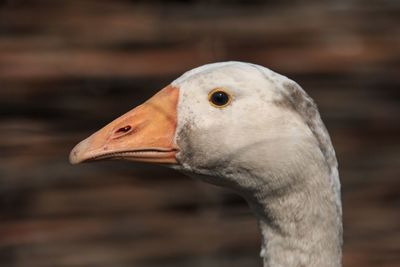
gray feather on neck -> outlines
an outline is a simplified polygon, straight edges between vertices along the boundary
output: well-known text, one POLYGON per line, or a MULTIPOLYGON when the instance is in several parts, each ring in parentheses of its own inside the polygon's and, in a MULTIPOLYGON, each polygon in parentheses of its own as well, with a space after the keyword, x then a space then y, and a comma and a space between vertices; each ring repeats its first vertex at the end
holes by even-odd
POLYGON ((340 184, 338 172, 338 165, 335 152, 328 132, 320 116, 317 106, 311 97, 294 81, 288 79, 284 82, 281 85, 282 92, 284 97, 280 100, 275 102, 275 104, 292 109, 299 114, 311 131, 318 142, 319 148, 324 156, 327 165, 330 172, 331 181, 338 200, 338 206, 341 215, 340 192, 340 184))
MULTIPOLYGON (((280 91, 278 93, 283 96, 275 101, 275 105, 290 109, 299 114, 311 131, 318 142, 319 148, 324 156, 327 165, 329 169, 332 181, 332 185, 340 202, 340 184, 338 172, 338 165, 335 152, 328 132, 320 116, 317 106, 313 100, 302 88, 302 87, 292 80, 286 77, 261 66, 254 64, 249 64, 255 68, 268 80, 276 86, 274 87, 280 91)), ((342 205, 338 203, 340 207, 342 205)))
MULTIPOLYGON (((291 110, 299 115, 312 133, 316 141, 328 171, 327 176, 328 182, 327 186, 331 188, 327 192, 332 192, 331 196, 334 203, 333 211, 329 212, 329 207, 320 207, 328 210, 324 215, 330 214, 332 219, 320 218, 326 222, 320 222, 323 224, 330 220, 335 226, 325 231, 332 231, 332 235, 326 235, 333 242, 337 244, 338 255, 335 261, 327 262, 325 266, 340 266, 342 239, 342 223, 341 219, 342 215, 340 188, 340 184, 338 170, 338 165, 334 149, 328 132, 324 124, 321 119, 317 106, 311 97, 295 82, 266 68, 256 65, 250 64, 260 71, 266 79, 267 79, 273 84, 278 96, 278 98, 273 102, 276 106, 291 110)), ((264 259, 264 266, 276 266, 271 261, 271 255, 264 255, 269 252, 265 250, 265 244, 263 244, 262 252, 264 259)), ((260 225, 264 238, 271 238, 270 226, 266 225, 265 226, 261 220, 260 225)), ((313 204, 318 206, 318 202, 313 204)))

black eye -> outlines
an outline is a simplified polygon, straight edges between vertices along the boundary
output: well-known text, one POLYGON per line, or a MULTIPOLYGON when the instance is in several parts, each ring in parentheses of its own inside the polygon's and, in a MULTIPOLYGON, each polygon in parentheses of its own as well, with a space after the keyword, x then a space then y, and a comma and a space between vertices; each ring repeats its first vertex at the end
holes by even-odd
POLYGON ((212 91, 209 96, 209 101, 215 106, 219 107, 223 107, 229 104, 231 100, 231 96, 227 93, 221 90, 214 90, 216 91, 212 91))

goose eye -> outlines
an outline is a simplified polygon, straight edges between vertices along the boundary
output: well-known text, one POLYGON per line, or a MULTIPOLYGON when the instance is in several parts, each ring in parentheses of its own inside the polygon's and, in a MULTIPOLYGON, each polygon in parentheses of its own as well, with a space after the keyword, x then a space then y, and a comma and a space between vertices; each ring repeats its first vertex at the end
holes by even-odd
POLYGON ((220 89, 215 89, 209 93, 209 99, 210 103, 216 107, 220 107, 219 108, 227 106, 231 101, 231 96, 226 92, 220 89))

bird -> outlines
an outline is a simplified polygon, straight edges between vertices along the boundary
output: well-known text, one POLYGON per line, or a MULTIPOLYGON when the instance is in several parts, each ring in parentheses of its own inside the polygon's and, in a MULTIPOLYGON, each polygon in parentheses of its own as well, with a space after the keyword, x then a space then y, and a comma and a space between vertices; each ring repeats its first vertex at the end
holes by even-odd
POLYGON ((338 165, 331 139, 313 99, 294 81, 263 66, 245 62, 230 61, 206 64, 186 72, 142 104, 116 119, 75 146, 69 155, 71 164, 109 159, 118 159, 159 164, 170 167, 205 182, 231 189, 244 198, 256 217, 261 235, 261 256, 264 267, 339 267, 342 263, 342 208, 338 165))

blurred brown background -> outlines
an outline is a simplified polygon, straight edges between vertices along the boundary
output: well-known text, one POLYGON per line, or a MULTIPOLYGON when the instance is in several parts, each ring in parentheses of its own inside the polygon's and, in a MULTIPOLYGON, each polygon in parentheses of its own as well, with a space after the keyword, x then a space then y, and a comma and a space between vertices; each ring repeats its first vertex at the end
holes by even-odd
POLYGON ((98 267, 225 266, 260 266, 258 228, 244 201, 229 192, 190 179, 172 170, 154 166, 124 162, 109 162, 72 166, 68 162, 68 153, 76 143, 112 119, 140 103, 187 70, 205 63, 228 60, 248 61, 261 64, 292 78, 301 84, 316 101, 332 137, 338 155, 343 192, 344 216, 344 267, 400 266, 400 27, 400 2, 396 0, 280 1, 221 1, 214 0, 171 1, 7 0, 0 3, 0 266, 23 267, 94 266, 98 267))

